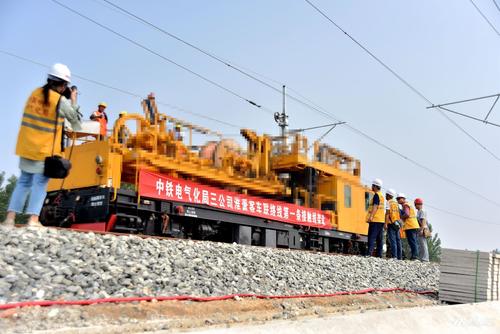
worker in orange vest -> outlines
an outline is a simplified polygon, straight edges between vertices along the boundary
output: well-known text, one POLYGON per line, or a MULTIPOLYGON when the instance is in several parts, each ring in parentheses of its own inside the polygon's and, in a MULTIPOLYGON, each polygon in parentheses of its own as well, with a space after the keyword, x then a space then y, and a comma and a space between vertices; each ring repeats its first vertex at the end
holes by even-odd
POLYGON ((385 228, 387 231, 387 236, 389 241, 391 254, 392 258, 402 260, 402 244, 400 236, 401 220, 399 208, 398 204, 395 198, 396 197, 396 193, 394 189, 388 189, 386 192, 387 207, 386 212, 386 224, 385 228))
POLYGON ((406 235, 406 238, 410 247, 411 253, 410 260, 414 260, 418 259, 419 254, 418 241, 418 233, 420 229, 420 226, 418 222, 416 213, 414 208, 406 199, 406 195, 402 193, 398 193, 397 198, 398 204, 401 204, 403 209, 401 212, 401 218, 404 222, 403 229, 406 235))
POLYGON ((105 138, 106 137, 108 118, 106 113, 105 112, 106 107, 107 109, 107 105, 105 102, 101 102, 98 106, 98 110, 93 113, 90 117, 91 120, 96 121, 100 123, 100 138, 101 140, 105 138))

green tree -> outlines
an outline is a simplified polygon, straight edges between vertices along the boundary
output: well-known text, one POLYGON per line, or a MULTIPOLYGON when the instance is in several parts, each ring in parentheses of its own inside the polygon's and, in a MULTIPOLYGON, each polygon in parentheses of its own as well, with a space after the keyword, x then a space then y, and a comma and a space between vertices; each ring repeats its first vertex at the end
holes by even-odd
MULTIPOLYGON (((6 213, 10 199, 12 193, 15 187, 17 181, 17 177, 13 175, 6 180, 5 172, 1 172, 0 175, 0 222, 5 220, 6 213)), ((16 217, 16 224, 21 224, 26 222, 28 216, 19 213, 16 217)))
MULTIPOLYGON (((433 235, 429 238, 427 238, 427 242, 429 254, 429 260, 432 262, 440 262, 441 256, 441 241, 439 237, 438 233, 433 233, 433 235)), ((432 224, 428 224, 429 228, 430 231, 433 232, 433 229, 432 224)))

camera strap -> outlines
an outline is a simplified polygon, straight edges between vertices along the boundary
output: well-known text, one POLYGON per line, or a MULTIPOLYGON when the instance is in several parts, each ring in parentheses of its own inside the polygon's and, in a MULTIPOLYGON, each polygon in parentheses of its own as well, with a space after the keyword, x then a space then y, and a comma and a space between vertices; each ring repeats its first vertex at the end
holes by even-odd
MULTIPOLYGON (((58 102, 56 106, 56 115, 54 125, 54 132, 52 149, 51 156, 55 155, 54 154, 56 137, 57 137, 57 131, 59 119, 59 110, 61 98, 62 96, 60 95, 58 102)), ((61 138, 61 151, 63 151, 63 142, 61 138)), ((61 137, 62 139, 62 134, 61 137)))

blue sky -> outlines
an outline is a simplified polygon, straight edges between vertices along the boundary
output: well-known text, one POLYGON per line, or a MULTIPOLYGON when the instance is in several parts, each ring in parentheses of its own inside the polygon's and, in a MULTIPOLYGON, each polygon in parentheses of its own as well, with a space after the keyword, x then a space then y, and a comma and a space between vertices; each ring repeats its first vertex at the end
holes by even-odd
MULTIPOLYGON (((482 195, 500 203, 498 191, 500 162, 488 154, 435 111, 426 109, 427 103, 406 87, 323 18, 302 0, 210 1, 117 1, 119 5, 165 29, 223 58, 284 83, 312 100, 339 118, 439 173, 482 195)), ((449 1, 337 1, 315 0, 316 5, 436 104, 500 92, 500 38, 480 16, 468 0, 449 1)), ((119 38, 47 0, 0 1, 0 49, 46 64, 61 62, 67 64, 73 73, 144 96, 152 90, 160 101, 265 133, 278 134, 278 129, 270 115, 119 38)), ((498 206, 448 183, 343 127, 338 127, 323 140, 360 159, 363 179, 381 178, 387 186, 423 200, 434 207, 475 219, 470 221, 429 207, 429 220, 440 235, 445 247, 489 250, 500 247, 500 223, 498 206)), ((281 96, 269 89, 144 25, 117 12, 100 0, 73 1, 59 0, 73 8, 254 101, 276 111, 281 109, 281 96)), ((17 173, 17 159, 14 154, 15 141, 23 106, 31 90, 45 82, 46 69, 0 53, 0 96, 4 106, 4 121, 0 123, 0 132, 4 134, 0 149, 4 153, 0 168, 10 174, 17 173)), ((89 116, 99 101, 107 101, 111 118, 115 118, 121 110, 140 112, 140 99, 75 78, 73 82, 81 88, 80 104, 85 115, 89 116)), ((499 129, 454 116, 450 117, 493 152, 500 156, 499 129)), ((296 128, 329 123, 328 119, 290 100, 288 105, 291 127, 296 128)), ((162 112, 228 134, 238 133, 238 129, 162 106, 162 112)), ((485 117, 491 101, 457 105, 456 110, 478 117, 485 117)), ((500 30, 500 13, 490 0, 474 0, 495 26, 500 30)), ((500 123, 500 105, 490 116, 490 121, 500 123)), ((311 140, 321 136, 323 131, 312 131, 307 134, 311 140)))

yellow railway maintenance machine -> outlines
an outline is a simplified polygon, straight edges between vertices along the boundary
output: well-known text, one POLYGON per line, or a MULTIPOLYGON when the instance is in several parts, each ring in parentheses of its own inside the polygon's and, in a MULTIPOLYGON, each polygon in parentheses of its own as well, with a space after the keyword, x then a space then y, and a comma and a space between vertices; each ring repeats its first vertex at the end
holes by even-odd
POLYGON ((368 226, 365 219, 370 190, 360 183, 361 166, 359 161, 328 145, 316 142, 309 146, 306 138, 297 131, 287 131, 283 128, 280 136, 259 135, 250 129, 242 129, 241 134, 248 144, 245 151, 233 140, 225 139, 218 133, 158 112, 154 94, 141 102, 145 115, 129 114, 120 116, 108 137, 100 141, 93 122, 85 122, 83 131, 77 133, 67 129, 65 156, 71 160, 73 167, 67 179, 50 181, 41 217, 42 224, 86 230, 136 233, 277 247, 348 253, 364 253, 368 226), (201 134, 219 138, 202 146, 193 146, 193 134, 201 134))

